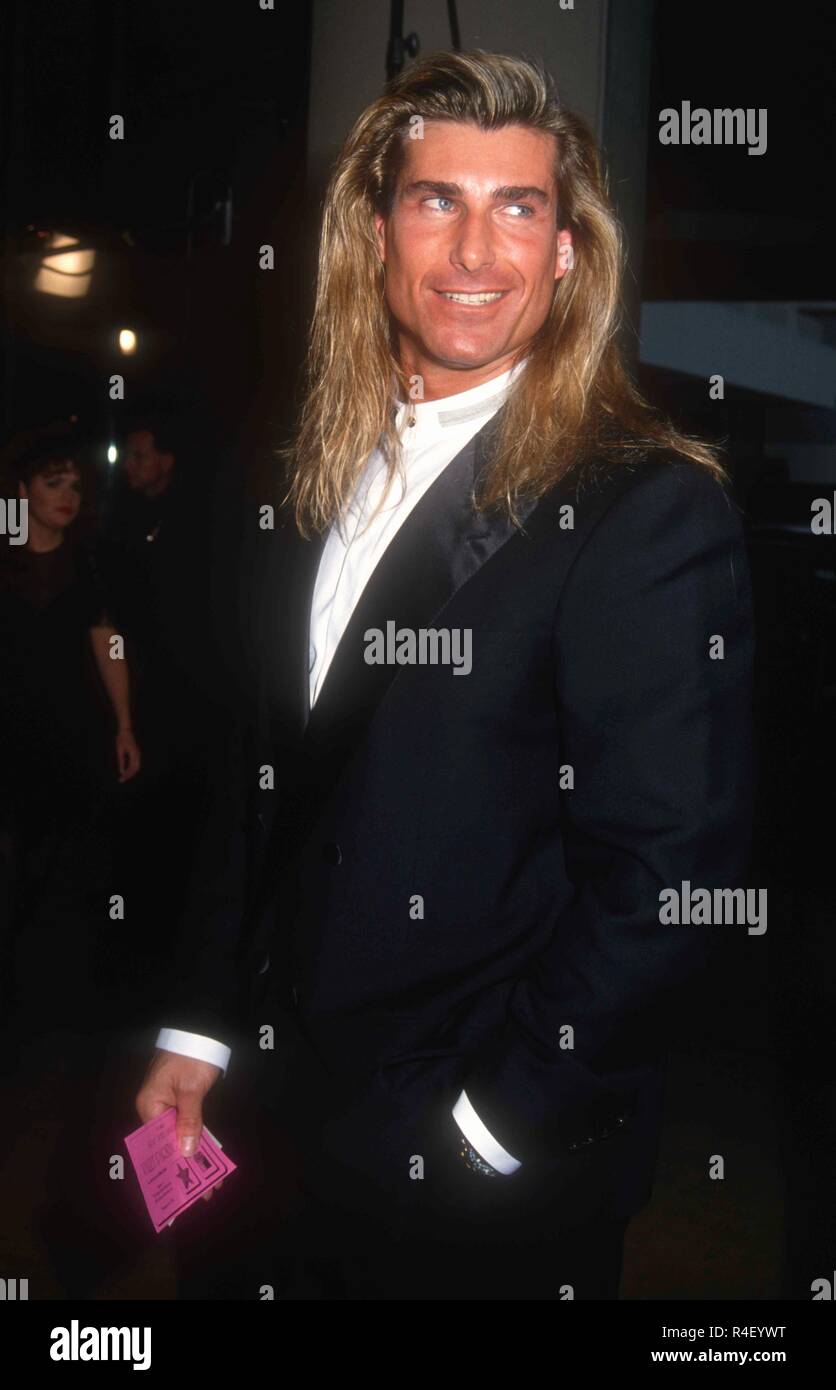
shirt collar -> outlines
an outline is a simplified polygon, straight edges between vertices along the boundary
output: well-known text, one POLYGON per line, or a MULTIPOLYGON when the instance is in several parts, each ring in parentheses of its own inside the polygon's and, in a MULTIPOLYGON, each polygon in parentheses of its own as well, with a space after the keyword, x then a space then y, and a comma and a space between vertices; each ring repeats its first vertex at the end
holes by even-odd
POLYGON ((441 433, 452 427, 466 425, 479 418, 488 417, 501 407, 510 389, 526 365, 527 358, 502 373, 474 387, 436 400, 403 402, 396 394, 395 415, 398 431, 412 439, 417 435, 441 433), (414 415, 415 426, 407 426, 406 420, 414 415))

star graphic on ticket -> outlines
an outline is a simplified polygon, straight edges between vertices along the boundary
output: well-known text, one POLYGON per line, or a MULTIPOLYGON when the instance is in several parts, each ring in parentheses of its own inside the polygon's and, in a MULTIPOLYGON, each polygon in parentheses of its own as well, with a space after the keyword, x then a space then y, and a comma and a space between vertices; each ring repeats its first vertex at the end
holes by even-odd
POLYGON ((171 1107, 127 1136, 124 1141, 138 1178, 143 1196, 156 1233, 160 1232, 238 1166, 222 1152, 221 1146, 204 1125, 197 1151, 189 1156, 181 1155, 176 1137, 177 1108, 171 1107))

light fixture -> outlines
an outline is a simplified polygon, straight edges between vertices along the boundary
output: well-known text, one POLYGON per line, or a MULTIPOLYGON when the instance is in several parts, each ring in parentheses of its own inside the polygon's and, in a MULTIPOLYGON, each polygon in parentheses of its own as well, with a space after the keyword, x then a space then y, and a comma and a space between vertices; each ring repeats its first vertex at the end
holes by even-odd
POLYGON ((47 253, 43 257, 35 279, 35 290, 62 297, 84 297, 89 290, 96 253, 95 249, 81 246, 80 238, 54 231, 48 238, 47 253))

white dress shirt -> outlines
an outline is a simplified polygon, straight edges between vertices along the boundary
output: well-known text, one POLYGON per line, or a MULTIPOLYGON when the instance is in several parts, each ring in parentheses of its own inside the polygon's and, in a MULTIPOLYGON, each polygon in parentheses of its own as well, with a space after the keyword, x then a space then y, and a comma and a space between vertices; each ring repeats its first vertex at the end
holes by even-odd
MULTIPOLYGON (((378 448, 370 455, 342 524, 332 527, 325 544, 318 569, 311 608, 309 663, 311 708, 316 701, 336 649, 360 597, 385 550, 418 501, 446 467, 501 406, 511 385, 524 368, 524 362, 480 385, 435 401, 398 402, 396 423, 403 447, 403 476, 397 474, 386 493, 386 464, 378 448)), ((511 1174, 521 1165, 489 1133, 463 1090, 453 1109, 452 1116, 473 1148, 500 1173, 511 1174)), ((215 1063, 225 1075, 231 1053, 229 1047, 213 1039, 175 1029, 162 1028, 155 1046, 215 1063)))

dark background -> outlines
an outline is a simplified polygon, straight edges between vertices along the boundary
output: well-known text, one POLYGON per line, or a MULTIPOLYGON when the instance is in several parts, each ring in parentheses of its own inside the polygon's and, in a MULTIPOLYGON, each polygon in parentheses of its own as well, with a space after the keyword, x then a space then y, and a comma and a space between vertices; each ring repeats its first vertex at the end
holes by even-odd
MULTIPOLYGON (((810 534, 810 501, 836 492, 836 286, 833 272, 834 20, 831 5, 801 4, 770 18, 761 4, 686 5, 619 2, 606 7, 610 30, 600 132, 629 248, 625 342, 642 389, 683 426, 722 444, 749 537, 759 639, 756 702, 760 773, 752 881, 769 892, 769 931, 727 951, 725 976, 711 981, 713 1005, 689 1018, 675 1054, 669 1118, 656 1196, 629 1238, 623 1298, 809 1298, 811 1279, 832 1274, 836 1258, 834 1033, 834 893, 831 864, 836 570, 833 539, 810 534), (758 158, 737 147, 662 146, 657 112, 684 99, 701 106, 768 108, 768 151, 758 158), (726 1180, 706 1181, 708 1154, 726 1156, 726 1180), (724 400, 709 400, 708 376, 725 375, 724 400), (618 119, 626 91, 645 120, 618 119)), ((193 447, 183 465, 216 502, 218 563, 234 570, 254 507, 273 496, 273 452, 292 422, 313 283, 322 169, 311 157, 310 107, 316 7, 294 3, 268 19, 255 5, 119 0, 7 0, 2 20, 0 188, 4 309, 0 425, 4 442, 23 429, 74 415, 82 426, 105 504, 115 482, 105 454, 121 423, 105 387, 110 372, 124 371, 130 398, 176 399, 193 418, 193 447), (89 294, 62 300, 33 290, 46 232, 75 234, 97 253, 89 294), (114 340, 122 325, 136 329, 140 350, 126 359, 114 340), (128 141, 109 141, 106 120, 115 111, 127 117, 128 141), (257 270, 257 247, 276 246, 276 270, 257 270)), ((104 1143, 116 1146, 132 1124, 122 1076, 96 1071, 96 1048, 64 1051, 45 1017, 14 1058, 4 1108, 17 1107, 17 1135, 5 1154, 2 1264, 30 1278, 33 1297, 173 1298, 173 1272, 165 1243, 151 1244, 135 1213, 99 1222, 41 1199, 46 1165, 78 1104, 104 1143), (112 1118, 115 1095, 123 1107, 121 1131, 112 1118)), ((349 31, 355 9, 374 30, 355 110, 383 83, 388 6, 324 6, 349 31)), ((109 963, 114 1000, 154 986, 129 943, 109 963)), ((406 25, 421 34, 425 16, 443 7, 410 5, 406 25)), ((480 42, 462 19, 462 47, 480 42)))

